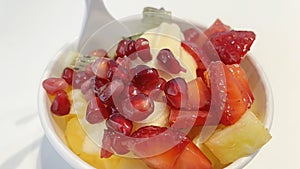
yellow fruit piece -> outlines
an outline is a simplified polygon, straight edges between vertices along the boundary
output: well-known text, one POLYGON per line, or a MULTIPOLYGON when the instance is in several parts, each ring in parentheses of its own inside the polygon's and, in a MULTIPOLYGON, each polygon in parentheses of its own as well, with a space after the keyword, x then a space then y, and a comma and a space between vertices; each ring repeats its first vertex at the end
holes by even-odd
POLYGON ((75 117, 76 118, 72 118, 68 123, 65 132, 67 142, 69 147, 75 154, 80 155, 82 152, 82 145, 85 139, 86 134, 85 133, 82 128, 77 118, 75 117))
POLYGON ((52 116, 55 122, 59 128, 63 131, 67 130, 66 129, 67 124, 69 121, 71 119, 77 116, 73 114, 69 114, 62 116, 58 116, 54 114, 52 114, 52 116))
POLYGON ((150 169, 142 160, 134 158, 124 158, 122 157, 119 164, 118 168, 115 169, 150 169))
POLYGON ((220 161, 223 164, 228 164, 238 159, 249 155, 255 152, 265 144, 271 139, 271 135, 260 120, 249 110, 241 117, 241 119, 233 125, 217 131, 211 136, 205 144, 211 151, 220 161))

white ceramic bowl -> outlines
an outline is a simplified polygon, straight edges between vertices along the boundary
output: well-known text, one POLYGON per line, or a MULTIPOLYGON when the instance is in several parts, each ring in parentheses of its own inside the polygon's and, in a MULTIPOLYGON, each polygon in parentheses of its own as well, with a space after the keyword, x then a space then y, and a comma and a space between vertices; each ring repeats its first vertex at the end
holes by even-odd
MULTIPOLYGON (((248 76, 250 85, 253 91, 255 99, 254 105, 252 107, 253 112, 255 112, 259 119, 264 122, 266 128, 270 129, 272 123, 273 113, 273 102, 272 93, 267 79, 262 69, 257 62, 254 57, 250 55, 250 56, 245 58, 242 63, 242 66, 245 70, 248 76)), ((42 87, 40 87, 38 101, 39 109, 39 113, 40 119, 46 135, 50 142, 54 148, 61 156, 64 159, 73 167, 79 169, 86 168, 84 169, 94 168, 91 166, 81 159, 70 150, 66 144, 64 136, 64 131, 62 131, 55 122, 51 114, 50 109, 50 102, 46 93, 42 87)), ((49 64, 46 69, 41 80, 51 77, 59 77, 64 68, 68 66, 73 61, 68 57, 68 52, 72 51, 76 51, 77 43, 76 39, 66 44, 57 54, 49 64)), ((242 168, 250 162, 254 158, 257 153, 253 154, 253 155, 239 159, 227 167, 225 169, 238 169, 242 168)))

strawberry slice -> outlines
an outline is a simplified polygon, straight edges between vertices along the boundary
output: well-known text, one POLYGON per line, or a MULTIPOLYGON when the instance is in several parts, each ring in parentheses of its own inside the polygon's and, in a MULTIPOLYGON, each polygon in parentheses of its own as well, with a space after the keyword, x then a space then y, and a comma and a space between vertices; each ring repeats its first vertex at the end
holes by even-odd
POLYGON ((185 39, 185 41, 190 42, 195 44, 196 46, 201 48, 205 42, 206 42, 209 37, 215 33, 223 32, 226 31, 230 30, 230 27, 222 23, 221 20, 217 19, 211 26, 202 33, 203 28, 199 27, 200 28, 190 28, 184 31, 183 32, 185 39))
POLYGON ((229 70, 229 71, 235 78, 243 87, 246 92, 248 96, 247 102, 249 103, 248 106, 248 108, 250 108, 254 101, 254 97, 250 87, 249 84, 248 79, 246 73, 242 67, 238 64, 234 64, 232 65, 226 65, 229 70))
POLYGON ((230 31, 229 31, 218 33, 213 34, 209 39, 204 45, 204 49, 207 53, 207 55, 216 57, 215 55, 215 51, 217 51, 218 55, 222 61, 226 64, 233 64, 240 63, 242 59, 250 49, 250 48, 254 41, 256 36, 253 31, 238 31, 232 30, 230 31), (212 44, 213 46, 210 45, 212 44))
POLYGON ((140 128, 133 133, 132 137, 137 139, 133 146, 132 151, 137 155, 142 158, 142 159, 150 168, 159 169, 172 169, 177 159, 185 148, 187 144, 191 142, 188 138, 183 136, 178 132, 173 131, 169 130, 165 127, 151 126, 146 126, 140 128), (168 150, 167 147, 171 147, 168 150))
POLYGON ((173 168, 174 169, 212 169, 212 165, 208 158, 204 155, 196 145, 192 142, 190 142, 185 148, 184 150, 177 160, 173 168))
POLYGON ((199 110, 189 111, 185 110, 171 109, 169 119, 169 123, 172 127, 177 128, 189 128, 197 126, 202 126, 204 125, 208 115, 208 111, 204 110, 199 110))
POLYGON ((132 137, 137 138, 146 138, 146 141, 141 142, 135 145, 135 149, 133 149, 136 154, 145 155, 145 153, 152 153, 164 146, 172 144, 175 141, 181 140, 176 144, 172 148, 157 155, 149 157, 141 158, 150 168, 157 169, 208 169, 212 168, 211 163, 194 143, 188 138, 180 133, 165 127, 151 126, 146 126, 139 129, 132 134, 132 137))
POLYGON ((204 34, 208 37, 209 37, 214 34, 217 33, 224 32, 230 30, 230 27, 222 23, 220 19, 218 19, 206 30, 205 30, 204 34))
POLYGON ((222 96, 219 100, 214 99, 216 103, 217 102, 221 103, 225 101, 224 109, 221 120, 221 123, 225 125, 231 125, 233 124, 240 119, 240 117, 244 114, 247 109, 249 102, 247 92, 244 88, 239 82, 233 75, 228 68, 228 67, 225 66, 223 62, 219 61, 217 62, 212 62, 209 68, 206 73, 207 75, 206 77, 208 82, 210 83, 210 87, 212 91, 220 91, 219 94, 226 93, 226 98, 225 100, 222 96), (217 84, 221 84, 219 86, 215 85, 217 84))

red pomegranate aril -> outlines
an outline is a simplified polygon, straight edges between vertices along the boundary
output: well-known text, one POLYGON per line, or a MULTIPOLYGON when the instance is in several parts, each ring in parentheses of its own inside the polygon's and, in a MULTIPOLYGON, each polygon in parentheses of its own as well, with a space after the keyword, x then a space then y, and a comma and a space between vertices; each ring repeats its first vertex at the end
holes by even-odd
POLYGON ((52 103, 50 108, 52 113, 56 115, 61 116, 69 114, 71 106, 71 104, 69 100, 68 96, 66 92, 62 90, 61 90, 59 91, 58 91, 56 96, 52 103))
POLYGON ((158 63, 163 69, 172 74, 177 74, 182 71, 182 72, 186 72, 186 69, 181 66, 179 62, 175 57, 172 52, 168 49, 163 49, 161 50, 160 50, 157 57, 158 61, 158 63))
POLYGON ((67 67, 63 70, 62 77, 69 85, 72 85, 73 78, 74 72, 75 71, 71 68, 67 67))
POLYGON ((96 50, 95 50, 89 53, 88 55, 91 56, 102 57, 106 57, 107 55, 107 54, 106 50, 102 49, 98 49, 96 50))
POLYGON ((74 89, 80 89, 82 84, 87 80, 90 79, 91 75, 88 74, 84 71, 78 71, 80 72, 75 72, 75 74, 73 78, 73 82, 72 84, 74 89))
POLYGON ((108 113, 112 115, 113 114, 118 114, 119 112, 116 107, 110 106, 106 106, 106 109, 108 113))
POLYGON ((124 39, 122 40, 118 43, 118 45, 116 51, 117 57, 124 57, 126 54, 127 42, 128 41, 124 39))
POLYGON ((125 87, 121 95, 121 97, 125 99, 139 94, 142 93, 138 88, 131 83, 129 85, 125 86, 125 87))
POLYGON ((111 141, 111 146, 112 148, 117 154, 122 155, 129 153, 128 145, 128 141, 129 141, 128 137, 120 133, 116 132, 112 132, 111 137, 110 135, 111 141))
POLYGON ((137 56, 142 60, 142 61, 147 62, 151 60, 152 60, 152 56, 150 50, 149 41, 147 39, 143 38, 140 38, 136 40, 135 47, 137 56))
POLYGON ((129 57, 130 55, 130 59, 134 60, 135 58, 136 60, 137 55, 136 58, 134 54, 136 50, 135 49, 135 40, 131 39, 127 41, 125 54, 129 57))
POLYGON ((150 48, 149 43, 149 41, 147 39, 143 38, 139 38, 136 40, 135 47, 136 51, 144 50, 145 49, 149 49, 150 48))
POLYGON ((106 126, 110 129, 117 132, 121 133, 127 136, 129 136, 131 133, 133 126, 133 125, 132 121, 129 120, 125 118, 125 117, 118 113, 114 113, 116 114, 112 114, 106 122, 106 126))
POLYGON ((148 69, 141 70, 140 72, 136 72, 135 76, 133 77, 133 81, 135 84, 142 85, 140 86, 146 85, 150 83, 156 83, 158 81, 159 77, 159 75, 156 69, 152 68, 148 68, 148 69))
POLYGON ((45 80, 44 80, 42 84, 43 88, 45 89, 48 94, 53 95, 57 93, 58 91, 62 90, 66 90, 68 87, 68 83, 62 78, 49 78, 45 80))
POLYGON ((128 71, 130 70, 131 62, 131 60, 127 57, 122 57, 124 58, 119 57, 116 59, 116 63, 120 66, 124 68, 128 71))
POLYGON ((109 106, 115 106, 115 102, 118 102, 119 100, 119 94, 123 91, 124 87, 124 85, 122 81, 120 80, 113 80, 113 81, 106 84, 101 92, 100 91, 99 97, 102 102, 109 106))
POLYGON ((111 65, 108 64, 108 62, 112 59, 101 57, 97 59, 91 66, 93 73, 97 76, 101 78, 107 78, 107 74, 108 70, 111 65))
POLYGON ((146 95, 142 93, 137 95, 136 95, 126 99, 123 101, 120 113, 125 117, 130 120, 135 121, 140 121, 146 119, 154 110, 154 103, 152 99, 146 95))
POLYGON ((104 105, 100 100, 98 97, 95 97, 89 101, 88 104, 86 112, 86 119, 90 124, 94 124, 99 123, 108 118, 109 116, 109 114, 106 109, 104 105))
POLYGON ((119 67, 113 67, 110 69, 109 70, 107 75, 109 80, 111 81, 116 80, 120 80, 124 82, 125 83, 126 83, 130 80, 129 78, 129 74, 128 70, 121 66, 117 66, 119 67))
POLYGON ((185 80, 182 78, 179 77, 172 79, 165 84, 165 87, 164 92, 166 96, 169 105, 170 104, 172 107, 176 108, 180 108, 186 105, 187 99, 187 84, 185 80))
POLYGON ((111 136, 111 131, 107 130, 104 130, 104 132, 102 140, 102 147, 100 153, 100 158, 108 158, 112 156, 113 154, 112 150, 111 149, 111 141, 110 134, 111 136))
POLYGON ((106 85, 109 81, 108 79, 101 78, 96 76, 90 80, 92 80, 91 84, 92 82, 92 86, 91 86, 95 94, 98 95, 100 94, 101 90, 105 84, 106 85))

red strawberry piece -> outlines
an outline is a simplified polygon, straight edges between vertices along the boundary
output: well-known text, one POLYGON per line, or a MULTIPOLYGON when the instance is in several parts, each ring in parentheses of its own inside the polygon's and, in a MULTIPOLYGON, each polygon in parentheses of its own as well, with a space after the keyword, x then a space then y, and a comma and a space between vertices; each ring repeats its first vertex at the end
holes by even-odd
POLYGON ((187 137, 182 136, 176 132, 169 130, 165 127, 151 126, 145 126, 135 131, 132 135, 133 138, 136 138, 137 142, 132 145, 132 151, 137 155, 142 158, 142 159, 150 168, 161 169, 172 169, 177 159, 190 141, 187 137))
POLYGON ((58 91, 62 90, 66 90, 68 87, 68 83, 62 78, 49 78, 45 80, 42 83, 43 88, 45 89, 47 93, 51 95, 55 95, 58 91))
POLYGON ((61 90, 59 91, 58 91, 55 98, 52 103, 50 108, 52 113, 56 115, 61 116, 69 114, 71 106, 71 104, 69 100, 68 96, 66 92, 62 90, 61 90))
POLYGON ((204 31, 206 32, 204 32, 207 37, 209 37, 214 34, 217 33, 228 31, 231 29, 230 27, 222 23, 221 20, 217 19, 207 30, 204 31))
POLYGON ((179 157, 178 157, 174 166, 172 169, 212 169, 212 165, 208 158, 204 155, 198 147, 192 142, 190 142, 185 148, 184 150, 179 157))
POLYGON ((255 34, 251 31, 238 31, 232 30, 230 31, 229 31, 218 33, 213 34, 204 46, 204 48, 209 56, 215 56, 214 51, 215 49, 218 54, 218 55, 223 62, 223 63, 228 64, 233 64, 240 63, 242 58, 246 55, 255 39, 255 34), (212 45, 214 46, 210 46, 210 42, 212 45))
POLYGON ((248 108, 250 108, 254 101, 254 97, 250 87, 249 84, 247 75, 243 68, 238 64, 235 64, 231 65, 226 65, 229 70, 229 71, 241 85, 242 86, 243 86, 245 92, 247 93, 248 97, 247 101, 249 104, 248 103, 248 108))
POLYGON ((188 129, 192 127, 199 126, 203 126, 205 123, 208 115, 208 111, 204 110, 196 110, 192 111, 173 109, 175 108, 171 109, 169 119, 169 123, 172 127, 182 129, 180 128, 188 129))
MULTIPOLYGON (((221 110, 217 110, 223 107, 223 111, 221 121, 222 124, 227 125, 231 125, 238 121, 243 114, 244 114, 248 107, 249 103, 247 92, 244 88, 239 82, 232 74, 229 69, 225 66, 223 62, 219 61, 217 62, 212 62, 206 74, 208 74, 207 79, 207 83, 208 81, 212 92, 212 104, 211 108, 216 107, 216 112, 221 110), (217 105, 219 106, 212 106, 217 105)), ((219 116, 219 113, 213 113, 217 116, 219 116)))

